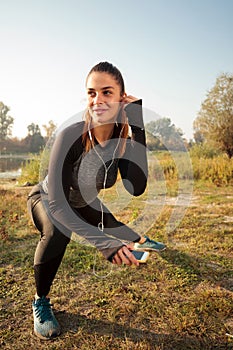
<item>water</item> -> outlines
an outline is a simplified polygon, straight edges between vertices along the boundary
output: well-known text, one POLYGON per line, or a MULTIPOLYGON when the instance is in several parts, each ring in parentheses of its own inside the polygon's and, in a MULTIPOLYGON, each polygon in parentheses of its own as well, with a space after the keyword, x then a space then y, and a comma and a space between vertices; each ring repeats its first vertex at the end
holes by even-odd
POLYGON ((8 179, 17 178, 21 175, 21 168, 22 166, 28 158, 26 157, 13 155, 9 156, 5 155, 1 155, 0 158, 0 179, 3 179, 10 178, 8 179))

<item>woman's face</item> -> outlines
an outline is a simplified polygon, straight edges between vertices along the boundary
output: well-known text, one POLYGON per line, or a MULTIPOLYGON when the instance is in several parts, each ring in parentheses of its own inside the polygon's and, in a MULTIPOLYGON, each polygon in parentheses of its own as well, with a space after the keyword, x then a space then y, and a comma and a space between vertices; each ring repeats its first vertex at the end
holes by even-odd
POLYGON ((113 76, 107 73, 103 72, 94 72, 90 74, 87 80, 86 87, 88 99, 88 108, 94 124, 98 125, 115 122, 120 105, 119 103, 122 99, 121 90, 120 86, 113 76))

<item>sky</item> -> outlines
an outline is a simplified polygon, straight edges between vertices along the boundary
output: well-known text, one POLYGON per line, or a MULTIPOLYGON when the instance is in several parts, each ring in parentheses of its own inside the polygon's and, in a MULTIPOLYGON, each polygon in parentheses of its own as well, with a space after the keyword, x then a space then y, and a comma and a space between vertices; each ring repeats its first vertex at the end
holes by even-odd
POLYGON ((107 0, 91 0, 87 1, 73 0, 0 0, 0 100, 11 109, 9 113, 14 119, 13 135, 21 138, 27 136, 27 126, 33 123, 39 124, 43 133, 43 125, 52 120, 59 126, 74 115, 85 108, 85 78, 92 66, 101 61, 109 61, 119 68, 124 78, 127 93, 143 99, 143 107, 164 117, 169 117, 175 126, 182 129, 186 138, 190 140, 193 136, 193 122, 209 90, 214 86, 217 76, 225 72, 233 73, 233 0, 107 0))

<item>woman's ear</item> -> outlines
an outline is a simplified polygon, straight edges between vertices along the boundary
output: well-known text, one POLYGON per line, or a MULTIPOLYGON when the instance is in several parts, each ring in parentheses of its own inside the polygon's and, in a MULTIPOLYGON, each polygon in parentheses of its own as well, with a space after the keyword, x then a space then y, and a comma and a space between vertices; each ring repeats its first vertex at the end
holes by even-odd
POLYGON ((128 95, 124 92, 121 96, 121 100, 120 101, 124 100, 124 98, 128 95))

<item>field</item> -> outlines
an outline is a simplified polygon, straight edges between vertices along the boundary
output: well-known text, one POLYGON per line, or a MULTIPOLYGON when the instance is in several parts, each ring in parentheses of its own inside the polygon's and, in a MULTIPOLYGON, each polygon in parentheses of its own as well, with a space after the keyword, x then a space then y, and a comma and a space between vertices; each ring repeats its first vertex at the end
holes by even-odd
MULTIPOLYGON (((51 292, 51 298, 56 316, 62 327, 62 334, 58 339, 46 342, 38 339, 33 333, 33 323, 31 305, 34 293, 33 262, 33 255, 39 236, 37 232, 30 222, 26 210, 26 195, 30 189, 6 183, 1 185, 0 218, 1 222, 0 233, 0 301, 1 305, 0 322, 0 349, 30 350, 37 349, 121 350, 145 350, 149 349, 172 350, 184 350, 233 349, 233 285, 232 262, 233 232, 233 186, 219 186, 209 183, 196 183, 192 194, 192 200, 182 220, 172 233, 166 234, 166 224, 174 207, 172 201, 165 203, 149 232, 150 237, 166 242, 168 249, 160 254, 151 254, 148 263, 137 268, 125 267, 110 267, 92 247, 75 242, 70 243, 51 292), (92 272, 95 267, 98 277, 92 272)), ((139 200, 134 202, 134 207, 124 208, 124 221, 128 222, 139 213, 142 205, 139 200)))

